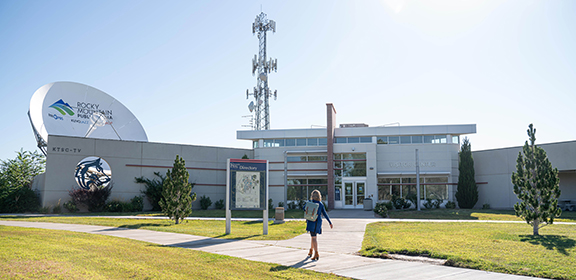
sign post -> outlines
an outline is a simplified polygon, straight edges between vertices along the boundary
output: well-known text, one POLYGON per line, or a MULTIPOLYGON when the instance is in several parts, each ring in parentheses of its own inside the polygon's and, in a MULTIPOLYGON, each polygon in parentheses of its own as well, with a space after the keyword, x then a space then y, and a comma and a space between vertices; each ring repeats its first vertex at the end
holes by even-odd
POLYGON ((226 234, 230 234, 231 230, 231 210, 263 210, 263 234, 268 235, 268 187, 269 183, 268 176, 268 160, 242 159, 228 159, 227 170, 226 207, 226 234))

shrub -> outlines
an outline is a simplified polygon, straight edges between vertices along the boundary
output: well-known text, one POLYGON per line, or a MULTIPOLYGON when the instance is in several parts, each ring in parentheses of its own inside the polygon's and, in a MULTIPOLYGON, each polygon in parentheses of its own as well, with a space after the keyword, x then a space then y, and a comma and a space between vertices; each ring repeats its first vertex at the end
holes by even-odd
POLYGON ((407 195, 406 194, 406 199, 412 203, 412 205, 417 205, 417 195, 415 193, 411 193, 407 195))
POLYGON ((225 200, 221 199, 215 202, 215 208, 218 209, 223 209, 225 205, 224 202, 224 201, 225 200))
POLYGON ((16 187, 0 186, 0 213, 12 213, 35 212, 40 208, 40 204, 39 195, 33 190, 29 186, 16 187))
POLYGON ((373 210, 374 212, 384 218, 388 217, 388 211, 389 209, 387 203, 381 202, 383 203, 376 203, 376 204, 373 210))
POLYGON ((161 206, 160 208, 159 202, 162 198, 162 188, 165 177, 158 172, 154 172, 154 175, 160 179, 155 179, 151 180, 143 177, 139 177, 135 178, 135 182, 137 183, 146 184, 146 189, 141 193, 145 194, 148 200, 152 206, 152 211, 161 211, 161 206))
POLYGON ((428 209, 435 208, 439 208, 443 200, 439 199, 433 199, 427 198, 425 203, 424 204, 425 208, 428 209))
POLYGON ((130 203, 132 208, 130 212, 142 212, 143 210, 143 197, 141 196, 134 196, 130 201, 130 203))
POLYGON ((202 210, 207 210, 212 204, 211 198, 204 195, 200 197, 200 205, 202 210))
POLYGON ((269 210, 274 208, 273 198, 272 200, 271 197, 268 201, 268 208, 269 210))
POLYGON ((71 213, 74 213, 78 211, 78 208, 74 202, 75 201, 70 200, 63 204, 63 207, 71 213))
POLYGON ((278 202, 278 207, 284 207, 284 202, 278 202))
POLYGON ((411 204, 410 203, 409 201, 402 197, 399 197, 395 195, 393 195, 391 200, 393 205, 395 209, 405 209, 409 208, 411 204))
POLYGON ((483 203, 482 209, 486 210, 490 209, 490 204, 486 203, 484 205, 483 203))
POLYGON ((141 212, 143 207, 143 200, 142 196, 134 196, 129 202, 125 202, 118 200, 113 200, 105 204, 107 205, 104 208, 105 211, 110 212, 141 212))
POLYGON ((44 214, 49 214, 50 212, 50 206, 46 206, 44 207, 40 207, 38 211, 39 213, 44 214))
POLYGON ((296 209, 297 205, 296 202, 292 201, 291 201, 289 202, 288 203, 288 209, 296 209))
POLYGON ((455 209, 456 207, 456 203, 451 201, 448 201, 445 205, 446 208, 449 209, 455 209))
POLYGON ((123 209, 125 208, 124 204, 126 203, 118 200, 111 200, 113 201, 109 201, 104 208, 105 211, 108 212, 124 212, 124 210, 123 209))
POLYGON ((69 194, 76 205, 82 204, 87 206, 90 212, 100 212, 104 209, 106 205, 106 201, 110 195, 113 187, 111 183, 108 186, 100 188, 95 188, 88 190, 80 188, 76 188, 71 190, 69 194))
POLYGON ((55 214, 60 214, 62 211, 61 200, 60 198, 56 206, 53 207, 52 212, 55 214))

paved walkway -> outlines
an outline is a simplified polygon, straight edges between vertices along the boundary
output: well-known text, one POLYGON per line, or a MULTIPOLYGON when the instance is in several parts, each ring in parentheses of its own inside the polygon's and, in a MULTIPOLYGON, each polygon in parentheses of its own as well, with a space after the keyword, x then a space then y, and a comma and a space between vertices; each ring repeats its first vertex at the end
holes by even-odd
POLYGON ((359 279, 485 279, 538 279, 530 277, 519 276, 416 262, 361 257, 354 253, 360 251, 366 225, 373 222, 390 220, 374 219, 372 211, 346 210, 333 210, 328 213, 334 225, 334 230, 325 223, 322 234, 318 238, 320 254, 320 260, 312 261, 306 256, 310 245, 310 238, 308 234, 304 234, 289 240, 277 241, 252 241, 219 239, 182 234, 143 230, 117 228, 113 227, 51 223, 12 221, 0 220, 0 225, 39 228, 80 232, 127 238, 169 246, 188 248, 201 251, 243 258, 249 260, 265 262, 329 273, 359 279))

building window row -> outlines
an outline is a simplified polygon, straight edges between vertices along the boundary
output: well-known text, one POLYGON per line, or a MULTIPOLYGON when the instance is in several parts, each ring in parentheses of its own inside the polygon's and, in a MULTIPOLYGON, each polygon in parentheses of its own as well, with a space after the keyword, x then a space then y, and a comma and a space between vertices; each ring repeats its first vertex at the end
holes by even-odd
MULTIPOLYGON (((429 144, 442 144, 447 143, 448 137, 447 135, 418 135, 414 136, 377 136, 377 144, 424 144, 422 143, 429 144)), ((452 136, 452 143, 457 144, 459 143, 459 136, 452 136)))
POLYGON ((343 143, 372 143, 372 137, 335 137, 334 139, 334 143, 340 144, 343 143))
POLYGON ((322 156, 311 155, 307 156, 288 156, 287 159, 288 162, 326 162, 327 160, 327 156, 322 156))
MULTIPOLYGON (((327 146, 327 138, 288 138, 286 139, 263 139, 263 147, 274 147, 305 146, 327 146)), ((259 148, 258 139, 253 142, 253 148, 259 148)))
MULTIPOLYGON (((377 136, 377 144, 443 144, 448 143, 448 135, 413 135, 411 136, 377 136)), ((263 147, 279 147, 302 146, 327 146, 327 138, 287 138, 285 139, 263 139, 263 147)), ((372 137, 334 137, 334 143, 338 144, 363 143, 372 143, 372 137)), ((459 136, 452 136, 452 143, 457 144, 459 143, 459 136)), ((259 140, 253 140, 253 148, 259 148, 259 140)))
MULTIPOLYGON (((415 177, 402 177, 400 178, 378 178, 378 201, 391 201, 392 195, 405 198, 410 195, 417 195, 417 182, 415 177)), ((448 199, 448 176, 442 176, 440 177, 420 177, 420 199, 424 200, 427 199, 440 199, 444 200, 448 199)))

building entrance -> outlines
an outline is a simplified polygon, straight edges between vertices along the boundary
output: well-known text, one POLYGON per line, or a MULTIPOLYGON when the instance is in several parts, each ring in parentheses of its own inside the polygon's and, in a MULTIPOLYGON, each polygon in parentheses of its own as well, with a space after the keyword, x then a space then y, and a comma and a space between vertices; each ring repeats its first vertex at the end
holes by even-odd
POLYGON ((365 196, 365 192, 366 180, 343 180, 344 190, 344 208, 352 209, 357 208, 363 208, 363 201, 365 196))

